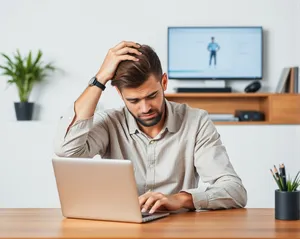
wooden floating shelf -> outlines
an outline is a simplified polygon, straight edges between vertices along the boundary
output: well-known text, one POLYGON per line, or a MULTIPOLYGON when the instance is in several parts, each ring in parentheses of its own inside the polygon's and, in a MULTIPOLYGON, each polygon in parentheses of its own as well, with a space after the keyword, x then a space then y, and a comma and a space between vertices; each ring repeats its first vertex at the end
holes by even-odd
POLYGON ((215 124, 232 125, 247 125, 251 124, 255 125, 276 124, 300 124, 300 94, 285 94, 263 93, 174 93, 170 94, 166 94, 166 98, 170 101, 181 103, 185 103, 195 108, 201 108, 212 114, 235 114, 235 110, 251 110, 263 112, 265 115, 265 121, 254 121, 232 122, 214 122, 215 124))

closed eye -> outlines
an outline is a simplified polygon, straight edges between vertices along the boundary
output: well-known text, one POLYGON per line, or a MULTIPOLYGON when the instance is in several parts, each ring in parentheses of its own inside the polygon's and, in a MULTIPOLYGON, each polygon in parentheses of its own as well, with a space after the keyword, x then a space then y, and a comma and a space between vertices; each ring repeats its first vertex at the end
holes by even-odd
POLYGON ((157 93, 154 94, 147 97, 148 99, 152 99, 156 97, 157 95, 157 93))
MULTIPOLYGON (((137 98, 127 98, 126 100, 131 103, 134 104, 138 103, 141 99, 137 98)), ((157 91, 155 92, 154 92, 151 94, 143 98, 148 99, 153 99, 158 95, 158 91, 157 91)))
POLYGON ((131 103, 134 104, 138 103, 139 100, 127 100, 131 103))

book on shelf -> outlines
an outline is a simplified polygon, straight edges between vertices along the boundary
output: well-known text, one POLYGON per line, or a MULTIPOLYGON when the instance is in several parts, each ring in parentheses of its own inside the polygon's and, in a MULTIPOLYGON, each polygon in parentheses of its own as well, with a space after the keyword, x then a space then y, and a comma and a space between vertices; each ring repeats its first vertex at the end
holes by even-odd
POLYGON ((287 67, 283 68, 283 69, 280 76, 278 84, 276 88, 276 93, 299 93, 299 67, 297 66, 293 66, 295 67, 287 67))
POLYGON ((233 117, 235 118, 227 119, 218 119, 216 118, 211 120, 214 122, 238 122, 239 120, 239 118, 237 117, 233 117))
POLYGON ((234 117, 234 114, 224 113, 225 114, 221 113, 210 113, 209 116, 212 117, 219 117, 226 118, 230 118, 234 117))
POLYGON ((299 67, 294 67, 293 70, 293 75, 294 85, 293 90, 294 88, 294 93, 299 93, 299 67))
POLYGON ((210 119, 213 121, 239 121, 238 117, 235 117, 234 114, 209 114, 210 119))

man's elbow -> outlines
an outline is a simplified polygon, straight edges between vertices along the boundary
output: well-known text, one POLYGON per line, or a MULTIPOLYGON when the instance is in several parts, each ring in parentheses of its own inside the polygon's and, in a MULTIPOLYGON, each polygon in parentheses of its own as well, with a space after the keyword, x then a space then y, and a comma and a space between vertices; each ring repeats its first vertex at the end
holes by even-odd
POLYGON ((246 206, 248 198, 247 196, 247 192, 243 185, 240 185, 239 184, 235 185, 236 189, 234 190, 235 192, 233 196, 232 194, 232 199, 233 199, 235 203, 235 207, 238 208, 242 208, 246 206))
POLYGON ((247 193, 245 190, 245 194, 244 192, 239 203, 241 208, 245 207, 247 204, 247 193))
POLYGON ((62 148, 55 148, 54 150, 54 154, 59 157, 72 157, 73 155, 73 154, 67 151, 66 151, 62 148))
POLYGON ((75 148, 71 148, 71 149, 63 145, 57 144, 55 144, 54 147, 54 153, 59 157, 87 157, 90 155, 85 147, 75 148))

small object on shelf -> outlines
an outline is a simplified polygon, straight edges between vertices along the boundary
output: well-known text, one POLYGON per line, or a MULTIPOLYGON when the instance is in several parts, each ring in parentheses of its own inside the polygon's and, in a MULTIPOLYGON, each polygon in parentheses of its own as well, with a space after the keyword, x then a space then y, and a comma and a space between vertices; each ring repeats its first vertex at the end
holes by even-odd
POLYGON ((245 88, 244 92, 245 91, 247 93, 253 93, 258 91, 261 87, 261 83, 259 81, 255 81, 251 83, 245 88))
POLYGON ((235 114, 235 116, 239 118, 240 121, 263 121, 265 120, 265 116, 264 116, 263 112, 250 110, 237 110, 235 114))

